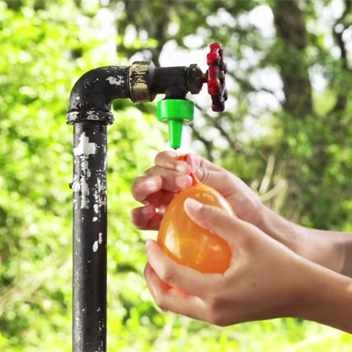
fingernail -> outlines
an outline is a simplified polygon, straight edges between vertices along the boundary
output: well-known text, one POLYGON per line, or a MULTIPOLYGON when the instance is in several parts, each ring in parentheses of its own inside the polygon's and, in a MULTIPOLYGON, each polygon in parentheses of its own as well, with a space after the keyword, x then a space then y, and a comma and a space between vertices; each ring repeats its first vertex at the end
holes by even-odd
POLYGON ((144 206, 146 207, 142 208, 141 213, 142 211, 142 214, 147 216, 150 215, 151 211, 152 210, 150 206, 144 206))
POLYGON ((146 247, 146 250, 148 250, 149 246, 150 248, 151 240, 147 240, 145 247, 146 247))
POLYGON ((187 202, 187 206, 191 208, 191 209, 195 211, 199 211, 203 206, 203 204, 191 198, 187 198, 186 201, 187 202))
POLYGON ((184 173, 188 173, 189 171, 189 165, 187 163, 183 162, 182 163, 178 163, 176 166, 176 170, 179 172, 184 173))
POLYGON ((156 179, 154 178, 149 178, 144 181, 144 183, 145 187, 149 189, 148 190, 152 191, 157 189, 156 179))
POLYGON ((192 183, 192 180, 190 176, 178 176, 175 181, 177 186, 183 188, 190 187, 192 183))

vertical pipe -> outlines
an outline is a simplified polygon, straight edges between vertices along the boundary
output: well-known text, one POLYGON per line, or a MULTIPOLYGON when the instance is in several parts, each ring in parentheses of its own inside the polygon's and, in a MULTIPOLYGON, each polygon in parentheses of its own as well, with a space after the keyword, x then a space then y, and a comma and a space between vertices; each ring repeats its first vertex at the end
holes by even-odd
POLYGON ((74 176, 72 187, 74 193, 73 206, 74 210, 73 267, 73 352, 106 352, 106 305, 107 273, 107 203, 106 162, 107 142, 106 123, 94 121, 83 121, 74 124, 74 176))
POLYGON ((107 218, 106 175, 107 125, 113 123, 113 115, 111 111, 111 103, 114 99, 129 98, 129 85, 128 81, 129 67, 108 66, 94 69, 81 76, 72 89, 69 101, 69 111, 66 118, 67 123, 74 126, 74 178, 72 184, 74 208, 73 247, 73 352, 103 352, 107 351, 106 342, 106 302, 107 280, 107 218))

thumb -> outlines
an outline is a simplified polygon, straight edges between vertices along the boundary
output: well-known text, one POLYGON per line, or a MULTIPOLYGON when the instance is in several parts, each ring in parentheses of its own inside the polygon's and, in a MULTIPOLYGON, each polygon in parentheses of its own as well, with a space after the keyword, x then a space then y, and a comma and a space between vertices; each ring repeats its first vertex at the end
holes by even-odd
POLYGON ((230 245, 234 245, 235 233, 240 234, 244 229, 244 225, 242 221, 237 218, 226 213, 220 209, 216 207, 203 204, 193 199, 187 198, 184 204, 184 208, 188 216, 197 224, 203 228, 220 237, 227 241, 230 245))
POLYGON ((210 170, 205 168, 199 167, 197 167, 194 173, 198 180, 208 186, 218 190, 224 186, 228 186, 228 179, 226 179, 226 175, 222 172, 217 170, 210 170))
POLYGON ((192 171, 196 177, 200 182, 221 192, 221 193, 225 190, 222 188, 228 188, 231 183, 230 177, 226 170, 222 169, 205 159, 196 155, 186 154, 185 156, 185 160, 191 167, 192 171))

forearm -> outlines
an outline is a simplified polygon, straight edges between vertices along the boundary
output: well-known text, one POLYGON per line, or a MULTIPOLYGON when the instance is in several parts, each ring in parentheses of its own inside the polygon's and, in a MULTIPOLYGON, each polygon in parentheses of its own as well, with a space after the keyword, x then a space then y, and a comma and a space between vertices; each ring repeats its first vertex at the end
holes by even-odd
POLYGON ((347 276, 352 277, 352 233, 333 232, 306 228, 290 222, 269 209, 265 208, 262 220, 260 224, 260 229, 275 239, 286 245, 296 253, 305 258, 329 269, 347 276))
POLYGON ((295 287, 300 288, 296 290, 296 294, 293 299, 290 316, 309 320, 343 330, 352 334, 352 279, 346 277, 326 269, 313 263, 306 261, 302 266, 304 274, 299 277, 295 287))
POLYGON ((352 277, 352 233, 311 229, 300 227, 305 232, 307 237, 306 241, 310 241, 310 244, 306 249, 302 248, 302 256, 311 257, 309 259, 330 269, 346 276, 352 277), (317 252, 321 249, 321 253, 317 252))

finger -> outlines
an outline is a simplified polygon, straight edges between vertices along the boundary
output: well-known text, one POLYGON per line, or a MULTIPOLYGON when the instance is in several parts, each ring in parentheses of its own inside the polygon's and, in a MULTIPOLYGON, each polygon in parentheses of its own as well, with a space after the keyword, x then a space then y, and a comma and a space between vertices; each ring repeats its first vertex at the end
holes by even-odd
POLYGON ((185 189, 191 186, 193 182, 191 176, 187 174, 169 170, 158 166, 155 166, 145 172, 145 176, 152 177, 159 176, 162 180, 162 189, 165 190, 175 192, 185 189))
POLYGON ((161 190, 147 197, 143 202, 143 204, 148 204, 153 205, 156 209, 161 210, 165 210, 172 200, 177 194, 178 193, 173 192, 161 190))
POLYGON ((220 170, 197 167, 195 174, 199 181, 210 187, 215 189, 219 192, 225 197, 231 196, 234 192, 234 184, 233 180, 234 176, 225 170, 220 170))
POLYGON ((192 172, 196 173, 198 168, 199 169, 206 169, 216 171, 216 170, 220 172, 221 168, 208 160, 198 155, 190 154, 186 154, 185 156, 185 160, 191 167, 192 172))
POLYGON ((231 246, 233 250, 236 250, 237 245, 247 228, 247 224, 236 217, 228 214, 216 207, 203 204, 193 199, 187 198, 184 204, 184 208, 188 216, 196 223, 200 226, 226 240, 231 246))
POLYGON ((144 230, 154 230, 154 231, 158 230, 163 217, 163 213, 156 212, 156 211, 155 207, 151 205, 146 205, 148 206, 133 209, 130 213, 131 220, 133 224, 137 229, 144 230))
POLYGON ((189 164, 185 161, 181 160, 177 160, 176 157, 181 154, 179 154, 175 152, 169 151, 164 151, 166 152, 159 153, 155 158, 155 165, 162 168, 179 172, 179 173, 188 174, 191 172, 191 168, 189 164))
POLYGON ((161 280, 184 291, 201 298, 213 291, 215 287, 219 287, 218 285, 222 279, 222 274, 204 274, 182 265, 178 264, 170 258, 164 254, 157 242, 150 240, 147 243, 147 254, 148 260, 153 269, 161 280))
POLYGON ((148 196, 162 189, 162 180, 160 176, 156 175, 151 177, 144 176, 142 177, 138 177, 134 182, 132 186, 132 194, 135 199, 140 202, 143 203, 148 196))
POLYGON ((169 311, 196 319, 202 320, 205 315, 205 309, 206 311, 205 303, 198 297, 190 295, 168 285, 159 278, 149 263, 145 267, 144 275, 149 289, 157 305, 164 311, 169 311))
POLYGON ((226 170, 216 165, 204 158, 196 155, 188 154, 186 156, 186 160, 191 166, 192 171, 195 175, 199 181, 217 190, 225 197, 231 196, 234 191, 233 186, 235 176, 226 170))

